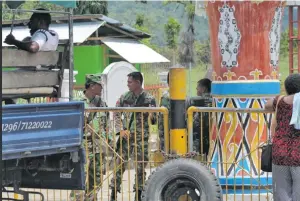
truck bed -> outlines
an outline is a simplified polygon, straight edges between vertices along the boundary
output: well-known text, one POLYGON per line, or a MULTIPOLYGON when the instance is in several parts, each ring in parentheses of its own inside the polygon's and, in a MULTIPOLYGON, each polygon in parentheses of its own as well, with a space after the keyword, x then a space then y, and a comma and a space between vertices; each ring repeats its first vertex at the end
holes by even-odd
POLYGON ((57 103, 52 103, 9 105, 2 106, 2 160, 19 159, 23 158, 40 156, 77 151, 79 146, 81 146, 83 137, 84 115, 84 102, 59 102, 57 103))

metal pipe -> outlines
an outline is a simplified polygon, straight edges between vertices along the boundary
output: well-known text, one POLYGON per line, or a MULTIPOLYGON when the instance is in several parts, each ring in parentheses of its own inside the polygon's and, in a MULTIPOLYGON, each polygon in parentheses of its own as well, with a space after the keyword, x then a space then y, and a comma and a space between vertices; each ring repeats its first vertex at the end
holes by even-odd
POLYGON ((187 111, 187 115, 188 117, 187 122, 188 138, 188 148, 189 152, 192 152, 193 150, 193 113, 198 109, 194 106, 191 106, 187 111))
POLYGON ((86 110, 84 111, 91 112, 146 112, 159 113, 163 114, 164 133, 165 145, 165 152, 168 153, 169 153, 170 142, 169 133, 169 112, 167 108, 163 107, 119 107, 89 107, 84 109, 86 110))
POLYGON ((13 14, 12 21, 10 34, 12 34, 14 26, 15 17, 16 13, 16 11, 12 11, 13 14))
POLYGON ((189 99, 192 95, 191 89, 192 91, 191 86, 191 77, 192 65, 190 61, 189 64, 189 99))
POLYGON ((170 139, 171 147, 170 145, 171 152, 178 154, 185 154, 187 151, 187 137, 185 121, 186 105, 186 69, 183 67, 179 67, 175 66, 170 68, 170 102, 171 110, 170 108, 171 116, 170 135, 170 139))
POLYGON ((71 8, 69 8, 69 23, 68 21, 69 27, 69 101, 72 101, 73 99, 73 84, 74 86, 73 80, 74 62, 74 57, 73 52, 74 54, 73 47, 73 13, 73 9, 71 8))
POLYGON ((10 12, 12 11, 25 12, 29 12, 44 13, 49 13, 64 14, 69 15, 70 13, 71 12, 59 11, 50 11, 38 10, 34 10, 18 9, 2 9, 2 13, 4 11, 10 12))
POLYGON ((188 118, 187 120, 188 138, 189 146, 188 148, 190 152, 193 151, 193 114, 197 112, 208 112, 215 113, 213 112, 232 113, 245 113, 268 114, 272 114, 275 112, 263 109, 251 109, 233 108, 216 108, 198 107, 192 106, 188 108, 187 113, 188 118))
POLYGON ((297 43, 298 49, 298 73, 300 73, 300 6, 298 6, 297 9, 297 14, 298 14, 297 16, 298 20, 297 18, 298 24, 298 39, 297 43))
POLYGON ((242 108, 223 108, 205 107, 198 107, 192 106, 188 108, 188 113, 191 112, 222 112, 227 113, 225 112, 236 113, 256 113, 261 114, 261 113, 265 114, 270 113, 270 114, 274 113, 274 111, 262 109, 254 109, 246 108, 248 109, 242 108))
POLYGON ((168 110, 164 107, 89 107, 85 108, 85 111, 90 112, 105 112, 109 111, 116 112, 159 112, 163 114, 168 114, 168 110))
POLYGON ((289 9, 289 71, 291 75, 293 72, 294 65, 293 58, 293 34, 294 36, 293 31, 293 6, 290 6, 289 9))
POLYGON ((170 144, 170 140, 169 125, 169 112, 167 108, 163 108, 162 111, 164 112, 161 112, 163 115, 164 133, 165 152, 168 154, 169 154, 170 144))

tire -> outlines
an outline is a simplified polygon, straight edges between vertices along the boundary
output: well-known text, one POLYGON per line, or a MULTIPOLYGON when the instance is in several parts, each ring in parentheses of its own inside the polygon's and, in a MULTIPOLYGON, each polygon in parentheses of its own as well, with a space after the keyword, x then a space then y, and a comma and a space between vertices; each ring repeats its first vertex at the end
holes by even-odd
POLYGON ((189 194, 190 200, 197 201, 222 201, 222 191, 217 179, 213 173, 209 171, 207 167, 201 163, 195 160, 182 158, 180 159, 175 159, 167 162, 158 168, 151 174, 149 178, 146 182, 144 190, 142 194, 142 201, 177 201, 181 195, 185 195, 189 194), (198 192, 195 190, 197 188, 198 192))

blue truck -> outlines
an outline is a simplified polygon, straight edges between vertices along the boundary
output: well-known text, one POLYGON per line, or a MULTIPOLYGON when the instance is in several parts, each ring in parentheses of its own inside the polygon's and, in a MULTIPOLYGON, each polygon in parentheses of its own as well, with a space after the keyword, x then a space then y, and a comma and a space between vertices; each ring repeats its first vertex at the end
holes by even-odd
MULTIPOLYGON (((2 105, 2 191, 1 200, 21 200, 14 198, 2 198, 4 192, 19 194, 23 195, 23 201, 29 201, 29 194, 39 194, 42 201, 44 200, 43 194, 39 192, 21 190, 22 188, 31 189, 29 188, 72 190, 85 190, 85 173, 84 169, 85 157, 83 142, 84 118, 84 103, 72 101, 73 79, 73 51, 72 10, 76 5, 76 1, 53 1, 53 3, 65 6, 69 10, 61 13, 69 16, 69 41, 60 41, 63 51, 42 52, 32 53, 9 47, 2 48, 2 99, 6 105, 2 105), (46 98, 62 98, 61 92, 63 81, 64 69, 69 69, 70 75, 69 90, 70 98, 70 102, 62 102, 31 104, 30 99, 39 97, 46 98), (16 104, 16 99, 23 99, 28 100, 29 104, 16 104)), ((16 38, 23 37, 22 33, 14 32, 13 25, 17 23, 27 23, 24 21, 14 21, 16 10, 24 1, 6 1, 6 3, 13 12, 13 20, 10 33, 14 33, 16 38)), ((18 9, 17 12, 37 12, 60 13, 55 11, 24 10, 18 9)))
POLYGON ((29 193, 20 191, 19 188, 69 189, 82 190, 85 188, 84 183, 85 179, 84 170, 85 157, 84 153, 84 149, 82 145, 84 120, 84 102, 63 102, 58 103, 24 104, 6 105, 2 107, 2 185, 6 187, 14 187, 15 192, 23 195, 29 193))

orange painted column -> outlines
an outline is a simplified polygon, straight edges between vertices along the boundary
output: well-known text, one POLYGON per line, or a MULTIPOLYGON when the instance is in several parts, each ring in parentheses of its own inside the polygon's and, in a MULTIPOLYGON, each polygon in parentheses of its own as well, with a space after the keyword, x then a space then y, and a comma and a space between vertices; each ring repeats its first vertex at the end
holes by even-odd
MULTIPOLYGON (((280 93, 280 84, 278 76, 278 63, 279 59, 281 22, 284 6, 282 2, 277 1, 208 1, 206 9, 209 23, 211 43, 213 74, 212 94, 214 98, 215 106, 219 108, 263 108, 267 98, 273 97, 280 93)), ((218 113, 214 123, 214 129, 212 133, 212 139, 213 143, 211 147, 212 159, 212 167, 216 174, 220 179, 220 184, 228 186, 234 186, 237 190, 239 185, 245 190, 254 186, 271 185, 272 183, 271 175, 260 171, 260 150, 258 150, 258 146, 265 142, 269 133, 270 115, 245 114, 233 112, 231 113, 218 113)), ((235 190, 227 190, 226 193, 239 193, 235 190)), ((264 191, 266 189, 261 189, 260 192, 264 191)))

